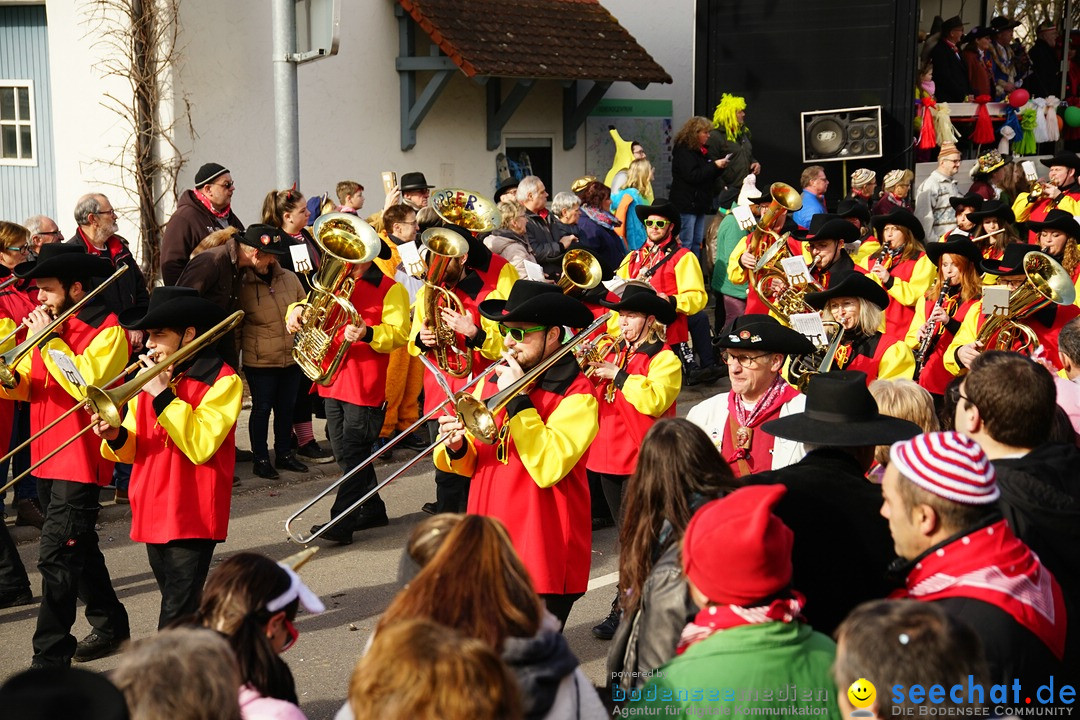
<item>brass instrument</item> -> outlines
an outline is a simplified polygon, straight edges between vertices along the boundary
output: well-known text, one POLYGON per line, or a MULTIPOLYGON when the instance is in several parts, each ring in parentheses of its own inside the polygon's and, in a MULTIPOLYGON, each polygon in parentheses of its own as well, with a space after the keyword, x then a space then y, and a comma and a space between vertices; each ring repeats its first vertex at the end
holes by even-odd
POLYGON ((804 392, 811 376, 817 374, 828 372, 832 369, 833 364, 844 335, 844 327, 838 321, 822 320, 829 340, 825 346, 816 346, 815 351, 809 354, 793 356, 788 369, 788 379, 795 384, 800 391, 804 392))
POLYGON ((1020 321, 1051 304, 1070 305, 1075 301, 1075 288, 1069 274, 1055 259, 1041 252, 1033 251, 1024 255, 1023 268, 1026 278, 1025 282, 1010 294, 1008 311, 1004 314, 993 314, 988 316, 977 337, 977 342, 981 342, 984 348, 1029 353, 1040 345, 1038 338, 1032 329, 1020 321))
POLYGON ((439 369, 453 377, 460 378, 467 376, 472 370, 472 351, 466 346, 458 347, 456 333, 444 321, 441 314, 442 308, 449 308, 460 314, 465 314, 464 304, 456 295, 444 286, 447 274, 454 260, 464 257, 468 252, 468 241, 457 232, 446 228, 430 228, 421 235, 421 243, 426 252, 427 271, 425 278, 425 316, 437 340, 433 352, 439 369))
POLYGON ((359 325, 362 319, 350 300, 355 284, 352 272, 356 265, 373 261, 378 254, 383 241, 373 228, 361 219, 349 213, 329 213, 319 217, 313 225, 313 237, 322 250, 321 263, 317 273, 310 277, 312 289, 302 305, 301 328, 295 335, 292 356, 307 377, 320 385, 330 385, 352 343, 342 338, 328 365, 326 361, 332 345, 345 325, 359 325))
POLYGON ((808 274, 800 282, 790 283, 778 262, 774 263, 762 271, 754 287, 762 301, 783 323, 790 326, 789 317, 794 314, 818 311, 805 303, 806 292, 823 290, 819 283, 813 280, 809 273, 816 264, 816 260, 808 266, 808 274), (771 289, 779 283, 784 288, 778 293, 771 289))
POLYGON ((562 262, 562 274, 557 284, 565 294, 573 296, 579 295, 599 285, 602 278, 602 269, 596 258, 588 251, 575 247, 564 254, 562 262))
MULTIPOLYGON (((217 324, 150 368, 145 369, 128 382, 109 390, 104 389, 142 364, 135 363, 113 379, 99 386, 90 385, 85 388, 85 398, 23 443, 28 444, 42 435, 62 420, 80 409, 84 409, 115 428, 122 424, 121 409, 142 390, 146 383, 167 369, 186 360, 233 330, 244 317, 244 312, 237 310, 217 324)), ((10 481, 1 491, 13 485, 91 430, 97 424, 92 422, 35 462, 21 474, 10 481)), ((11 451, 12 456, 22 446, 11 451)))
MULTIPOLYGON (((930 326, 921 341, 915 355, 915 363, 914 379, 917 380, 929 356, 940 328, 940 323, 934 322, 930 326)), ((947 281, 942 280, 942 288, 936 301, 927 317, 928 319, 939 308, 942 306, 949 292, 949 286, 947 281)))
POLYGON ((439 218, 446 222, 462 226, 474 234, 492 231, 500 225, 501 217, 497 205, 491 200, 475 192, 461 188, 443 188, 432 191, 429 202, 439 218))
MULTIPOLYGON (((114 273, 95 288, 87 293, 77 302, 59 315, 38 332, 28 337, 21 343, 0 355, 0 384, 9 389, 16 387, 17 383, 15 376, 14 368, 25 355, 33 350, 41 341, 52 333, 70 317, 76 314, 88 303, 125 273, 128 269, 128 265, 120 265, 114 273)), ((14 331, 2 340, 6 342, 19 328, 14 331)))
MULTIPOLYGON (((747 237, 747 252, 759 258, 768 250, 773 250, 773 247, 765 248, 766 238, 773 238, 772 246, 776 246, 780 239, 778 232, 784 223, 787 213, 799 210, 802 206, 802 195, 788 184, 777 182, 771 185, 769 190, 772 201, 762 212, 755 227, 747 237)), ((753 270, 748 271, 749 286, 756 289, 759 285, 757 274, 759 270, 756 264, 753 270)), ((778 261, 769 266, 774 267, 778 261)), ((779 248, 773 251, 774 256, 779 248)))
POLYGON ((595 374, 595 367, 591 364, 603 362, 605 357, 622 342, 622 338, 603 333, 592 340, 582 343, 580 350, 575 353, 583 372, 591 380, 595 374))

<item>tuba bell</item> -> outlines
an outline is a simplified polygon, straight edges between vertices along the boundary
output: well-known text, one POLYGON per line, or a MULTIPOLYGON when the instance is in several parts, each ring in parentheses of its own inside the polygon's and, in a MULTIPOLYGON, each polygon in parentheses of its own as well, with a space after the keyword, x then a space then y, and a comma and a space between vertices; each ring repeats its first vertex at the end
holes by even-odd
POLYGON ((812 375, 828 372, 832 369, 837 352, 844 336, 844 327, 838 321, 822 320, 829 341, 821 347, 815 341, 815 349, 812 353, 793 356, 789 365, 786 378, 802 392, 805 392, 809 380, 812 375))
POLYGON ((312 289, 302 305, 301 328, 295 335, 292 355, 306 376, 320 385, 328 385, 332 382, 351 343, 342 339, 333 355, 327 360, 340 329, 349 324, 358 325, 361 318, 350 300, 355 284, 352 274, 354 266, 374 260, 380 250, 382 239, 370 225, 350 213, 329 213, 318 217, 312 228, 314 238, 322 251, 321 263, 317 272, 310 277, 312 289))
POLYGON ((1023 269, 1026 276, 1025 282, 1010 294, 1007 313, 989 315, 979 332, 977 339, 987 349, 1005 350, 1029 354, 1040 346, 1040 341, 1029 325, 1019 322, 1051 304, 1070 305, 1075 301, 1075 287, 1068 273, 1061 264, 1049 255, 1036 251, 1030 251, 1023 257, 1023 269))
POLYGON ((588 251, 575 247, 564 254, 562 262, 562 274, 557 284, 565 294, 574 296, 579 295, 599 285, 602 278, 602 269, 597 259, 588 251))
POLYGON ((468 241, 456 231, 445 228, 430 228, 421 234, 421 244, 426 251, 425 300, 425 315, 436 338, 434 353, 436 363, 440 370, 455 378, 466 377, 472 370, 472 352, 463 342, 459 348, 455 331, 445 323, 440 312, 444 308, 449 308, 460 314, 465 314, 463 303, 455 294, 445 287, 447 274, 454 261, 465 256, 469 248, 468 241))
POLYGON ((464 227, 474 234, 492 231, 500 225, 501 217, 497 205, 491 200, 475 192, 461 188, 444 188, 433 191, 430 197, 431 206, 440 219, 446 222, 464 227))

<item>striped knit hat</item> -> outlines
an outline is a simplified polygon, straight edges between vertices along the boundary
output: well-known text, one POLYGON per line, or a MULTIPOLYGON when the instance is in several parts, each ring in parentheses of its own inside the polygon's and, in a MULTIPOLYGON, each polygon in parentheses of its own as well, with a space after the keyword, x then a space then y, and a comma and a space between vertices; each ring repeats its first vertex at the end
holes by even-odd
POLYGON ((993 465, 979 445, 966 436, 951 431, 921 434, 910 440, 894 443, 890 449, 890 458, 902 475, 921 488, 933 494, 963 505, 986 505, 996 501, 1000 494, 993 465))

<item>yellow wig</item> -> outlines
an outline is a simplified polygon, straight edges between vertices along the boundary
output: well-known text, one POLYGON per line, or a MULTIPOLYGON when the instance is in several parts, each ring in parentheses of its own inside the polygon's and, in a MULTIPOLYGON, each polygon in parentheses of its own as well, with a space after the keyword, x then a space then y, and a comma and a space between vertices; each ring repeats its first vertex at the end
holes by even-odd
POLYGON ((724 93, 720 102, 716 107, 713 118, 714 128, 723 128, 729 141, 734 141, 738 137, 740 126, 737 117, 737 112, 746 109, 745 98, 724 93))

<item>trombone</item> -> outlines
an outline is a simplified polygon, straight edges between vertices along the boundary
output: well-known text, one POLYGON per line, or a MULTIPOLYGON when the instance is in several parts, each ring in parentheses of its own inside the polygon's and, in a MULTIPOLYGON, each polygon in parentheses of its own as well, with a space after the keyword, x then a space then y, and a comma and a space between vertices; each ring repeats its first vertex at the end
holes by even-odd
MULTIPOLYGON (((244 312, 238 310, 201 335, 151 367, 138 374, 131 380, 111 390, 104 389, 138 367, 140 363, 134 363, 116 377, 101 386, 88 385, 85 390, 86 397, 9 453, 2 459, 7 459, 79 409, 85 409, 113 427, 119 427, 122 421, 121 409, 141 391, 146 383, 170 367, 183 362, 234 329, 244 317, 244 312)), ((91 422, 37 461, 3 487, 0 491, 7 489, 91 430, 96 423, 91 422)))
POLYGON ((598 286, 602 279, 602 269, 598 261, 592 253, 580 248, 574 248, 565 253, 562 260, 562 274, 557 284, 566 295, 577 296, 598 286))
MULTIPOLYGON (((472 436, 485 444, 494 444, 498 437, 496 417, 514 397, 523 392, 538 378, 560 359, 583 342, 594 332, 607 323, 612 313, 608 312, 595 320, 515 382, 485 401, 466 392, 498 367, 499 363, 493 364, 454 395, 444 386, 448 398, 413 426, 427 420, 448 403, 452 403, 456 413, 472 436)), ((294 533, 291 524, 306 511, 370 463, 382 452, 393 446, 392 442, 350 470, 286 520, 285 529, 291 541, 301 544, 307 544, 354 512, 384 487, 406 472, 446 441, 447 436, 440 436, 427 447, 343 511, 306 537, 294 533)), ((403 438, 411 431, 412 427, 399 435, 397 439, 403 438)))

